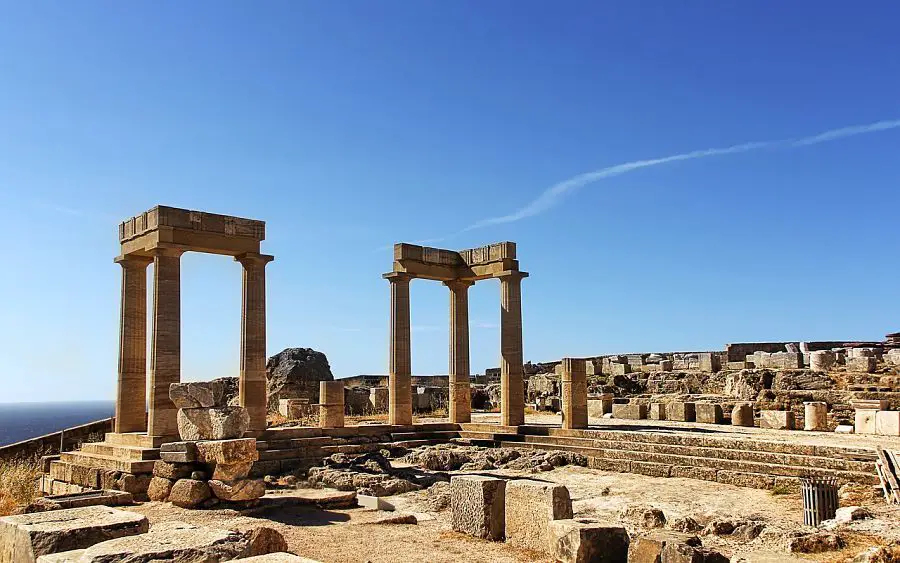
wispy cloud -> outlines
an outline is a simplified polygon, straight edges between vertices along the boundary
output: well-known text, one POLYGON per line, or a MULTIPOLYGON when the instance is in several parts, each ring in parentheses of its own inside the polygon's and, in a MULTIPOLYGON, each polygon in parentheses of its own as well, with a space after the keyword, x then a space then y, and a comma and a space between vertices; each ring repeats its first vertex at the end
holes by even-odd
POLYGON ((544 213, 581 188, 599 181, 642 169, 683 161, 750 152, 765 149, 787 149, 803 147, 850 137, 900 128, 900 119, 895 119, 834 129, 813 135, 797 138, 748 142, 725 147, 703 149, 656 158, 631 161, 576 175, 551 186, 526 205, 508 214, 482 219, 451 235, 426 239, 429 242, 440 242, 470 231, 494 225, 512 223, 544 213))

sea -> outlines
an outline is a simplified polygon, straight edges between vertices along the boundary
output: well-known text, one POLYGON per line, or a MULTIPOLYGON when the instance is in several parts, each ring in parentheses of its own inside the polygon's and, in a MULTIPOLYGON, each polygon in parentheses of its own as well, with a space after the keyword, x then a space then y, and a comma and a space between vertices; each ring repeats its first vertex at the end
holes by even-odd
POLYGON ((112 417, 114 413, 114 401, 86 401, 82 402, 11 403, 0 403, 0 446, 9 444, 90 422, 112 417))

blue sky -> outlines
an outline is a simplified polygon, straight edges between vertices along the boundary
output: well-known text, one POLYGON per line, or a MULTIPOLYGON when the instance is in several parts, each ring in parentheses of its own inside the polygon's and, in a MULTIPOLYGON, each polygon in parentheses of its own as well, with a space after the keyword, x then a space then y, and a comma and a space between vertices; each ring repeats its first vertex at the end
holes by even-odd
MULTIPOLYGON (((390 269, 389 243, 439 238, 438 246, 464 248, 502 240, 517 240, 521 266, 532 274, 523 284, 525 358, 535 361, 614 352, 721 348, 726 342, 779 339, 877 339, 900 328, 896 247, 900 170, 900 42, 895 27, 900 11, 897 3, 795 2, 552 2, 511 0, 432 2, 10 2, 0 5, 0 236, 6 244, 0 283, 0 402, 112 398, 115 384, 120 272, 111 259, 117 254, 116 223, 159 203, 263 219, 269 231, 263 248, 277 258, 268 268, 269 352, 306 345, 326 352, 336 376, 386 372, 389 288, 379 275, 390 269), (660 163, 565 184, 559 197, 541 196, 558 183, 617 165, 763 141, 777 142, 660 163), (795 140, 842 129, 811 144, 795 140)), ((183 379, 198 380, 238 373, 240 266, 224 257, 189 254, 183 260, 183 379)), ((448 291, 438 283, 412 283, 413 369, 415 373, 446 373, 448 291)), ((499 364, 499 284, 483 281, 470 294, 472 365, 477 372, 499 364)))

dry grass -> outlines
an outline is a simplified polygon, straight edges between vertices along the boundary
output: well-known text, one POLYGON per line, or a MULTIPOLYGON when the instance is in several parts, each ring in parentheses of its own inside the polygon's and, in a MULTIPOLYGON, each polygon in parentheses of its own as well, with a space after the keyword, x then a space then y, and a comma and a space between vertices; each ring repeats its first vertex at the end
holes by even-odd
POLYGON ((37 489, 36 482, 41 473, 39 461, 35 458, 0 461, 0 516, 11 514, 18 508, 28 504, 37 497, 37 489))

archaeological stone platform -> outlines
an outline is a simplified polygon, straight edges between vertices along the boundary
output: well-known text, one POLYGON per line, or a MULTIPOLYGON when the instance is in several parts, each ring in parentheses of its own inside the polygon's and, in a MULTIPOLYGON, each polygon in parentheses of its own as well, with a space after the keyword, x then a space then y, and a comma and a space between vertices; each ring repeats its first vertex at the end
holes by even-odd
POLYGON ((241 264, 243 274, 239 387, 240 405, 248 409, 251 431, 262 432, 266 426, 266 299, 265 266, 274 257, 260 253, 260 244, 265 238, 265 223, 257 220, 163 206, 156 206, 121 223, 118 230, 121 253, 115 260, 122 268, 119 362, 115 425, 115 433, 139 433, 146 437, 141 446, 154 447, 166 439, 177 435, 176 409, 169 397, 169 384, 181 382, 181 286, 180 260, 184 252, 200 252, 231 256, 241 264), (150 372, 147 378, 147 267, 153 263, 152 334, 150 340, 150 372))
POLYGON ((468 289, 477 281, 498 278, 501 286, 501 369, 501 416, 504 425, 524 424, 524 398, 521 296, 521 280, 529 274, 519 270, 515 242, 502 242, 477 248, 455 251, 402 243, 394 244, 393 270, 383 276, 390 282, 391 292, 389 391, 389 420, 391 424, 403 425, 412 423, 410 309, 409 285, 411 280, 418 278, 443 282, 450 290, 449 392, 449 422, 463 423, 471 420, 468 300, 468 289))

